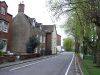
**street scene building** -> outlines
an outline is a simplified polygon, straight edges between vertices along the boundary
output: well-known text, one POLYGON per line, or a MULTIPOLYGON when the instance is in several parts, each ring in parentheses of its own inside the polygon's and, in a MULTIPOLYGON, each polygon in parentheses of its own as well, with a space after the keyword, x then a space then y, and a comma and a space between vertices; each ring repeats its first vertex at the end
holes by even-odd
POLYGON ((46 33, 46 53, 49 54, 56 54, 57 48, 57 35, 56 26, 54 25, 43 25, 42 27, 43 29, 46 33))
POLYGON ((34 35, 38 38, 40 45, 39 43, 39 47, 38 45, 36 49, 35 48, 35 53, 40 53, 38 54, 44 55, 45 53, 45 47, 46 41, 45 43, 46 36, 45 38, 46 35, 44 31, 42 29, 42 23, 40 23, 36 22, 36 19, 35 21, 34 25, 35 23, 34 30, 34 35))
MULTIPOLYGON (((20 3, 18 9, 18 14, 13 18, 12 27, 13 28, 12 33, 13 33, 12 38, 13 36, 12 43, 12 47, 11 51, 14 53, 21 54, 30 53, 32 53, 28 51, 33 50, 32 54, 33 53, 37 53, 41 55, 56 54, 57 50, 57 35, 56 26, 54 25, 43 25, 42 23, 38 23, 35 18, 30 18, 28 15, 24 14, 25 5, 22 3, 20 3), (30 39, 31 38, 34 38, 33 42, 37 42, 37 46, 38 47, 34 48, 34 51, 31 47, 31 50, 29 47, 31 46, 29 46, 32 41, 33 40, 31 39, 31 42, 30 39)), ((36 45, 35 43, 34 45, 36 45)))
POLYGON ((18 0, 0 0, 0 75, 100 75, 100 0, 22 0, 24 1, 18 0))
POLYGON ((7 12, 8 7, 5 1, 0 1, 0 12, 1 10, 0 15, 0 50, 4 51, 5 53, 7 50, 11 50, 12 42, 12 15, 7 12))
POLYGON ((57 51, 61 51, 61 37, 58 33, 57 36, 57 51))
POLYGON ((32 29, 33 31, 30 19, 27 15, 24 14, 24 9, 25 5, 23 4, 19 4, 18 13, 13 19, 12 26, 13 30, 12 28, 13 35, 11 36, 13 36, 12 45, 12 50, 11 48, 12 52, 16 52, 20 54, 22 53, 26 53, 27 51, 27 45, 29 41, 30 37, 32 37, 32 31, 33 33, 32 29))

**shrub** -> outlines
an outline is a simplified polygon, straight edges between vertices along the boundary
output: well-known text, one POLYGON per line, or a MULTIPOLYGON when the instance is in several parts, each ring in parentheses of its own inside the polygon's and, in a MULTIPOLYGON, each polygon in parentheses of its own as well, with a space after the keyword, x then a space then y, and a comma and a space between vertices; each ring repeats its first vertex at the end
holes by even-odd
POLYGON ((40 43, 38 38, 34 36, 32 36, 32 38, 31 36, 27 45, 27 53, 34 53, 34 50, 40 43))
POLYGON ((0 56, 3 56, 4 54, 4 52, 0 50, 0 56))

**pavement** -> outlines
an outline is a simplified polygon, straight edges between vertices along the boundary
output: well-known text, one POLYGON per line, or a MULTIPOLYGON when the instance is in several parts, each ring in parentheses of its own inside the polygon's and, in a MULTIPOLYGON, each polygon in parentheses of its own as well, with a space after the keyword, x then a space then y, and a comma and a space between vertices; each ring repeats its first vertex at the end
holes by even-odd
POLYGON ((47 56, 43 56, 35 58, 33 58, 25 60, 18 60, 14 62, 8 62, 1 64, 0 63, 0 68, 3 68, 11 66, 17 65, 29 62, 35 61, 48 58, 56 56, 57 55, 49 55, 47 56))
POLYGON ((83 75, 82 68, 81 70, 80 64, 78 60, 78 56, 77 58, 76 54, 73 60, 72 65, 71 65, 69 70, 68 75, 83 75))
POLYGON ((5 64, 5 66, 1 65, 0 68, 1 66, 0 71, 0 75, 82 75, 81 71, 79 67, 78 60, 77 61, 76 57, 73 52, 64 52, 62 53, 57 55, 42 57, 34 59, 32 59, 21 61, 14 62, 8 66, 5 64))

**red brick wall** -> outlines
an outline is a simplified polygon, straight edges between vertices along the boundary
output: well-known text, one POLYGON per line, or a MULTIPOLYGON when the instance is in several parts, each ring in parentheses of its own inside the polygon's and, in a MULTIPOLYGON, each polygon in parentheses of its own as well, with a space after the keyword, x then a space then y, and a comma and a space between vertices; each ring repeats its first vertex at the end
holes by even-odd
POLYGON ((46 50, 51 50, 51 43, 52 41, 51 40, 52 36, 51 38, 51 33, 46 33, 46 50))
POLYGON ((8 14, 7 15, 7 16, 9 24, 8 35, 7 40, 8 38, 8 44, 7 49, 10 50, 11 50, 12 40, 12 15, 8 14))
POLYGON ((1 14, 0 15, 0 19, 7 21, 7 9, 8 7, 4 1, 0 1, 0 8, 3 7, 6 9, 6 14, 5 15, 1 14))
POLYGON ((57 45, 60 46, 61 44, 61 36, 57 34, 57 45))
POLYGON ((0 38, 3 39, 7 39, 7 50, 10 50, 11 49, 12 35, 12 15, 8 14, 7 11, 8 6, 7 5, 5 2, 6 1, 0 1, 0 8, 3 7, 7 10, 6 11, 5 15, 4 15, 0 13, 0 20, 3 20, 8 22, 8 33, 7 33, 0 31, 0 38))
MULTIPOLYGON (((8 33, 2 32, 0 32, 0 38, 5 39, 7 39, 8 33)), ((0 13, 0 20, 4 20, 8 22, 7 18, 7 14, 4 15, 0 13)), ((6 9, 7 12, 7 4, 6 6, 5 2, 0 1, 0 8, 3 7, 6 9)))
POLYGON ((8 33, 0 32, 0 38, 3 39, 7 39, 8 33))

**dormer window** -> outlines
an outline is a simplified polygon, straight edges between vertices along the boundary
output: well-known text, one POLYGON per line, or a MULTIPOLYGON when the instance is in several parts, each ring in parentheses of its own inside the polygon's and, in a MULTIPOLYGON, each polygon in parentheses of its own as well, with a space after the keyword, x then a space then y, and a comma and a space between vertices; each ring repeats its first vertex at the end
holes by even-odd
POLYGON ((4 7, 1 7, 1 14, 5 15, 6 11, 4 7))
POLYGON ((32 26, 35 27, 35 22, 33 20, 32 26))

